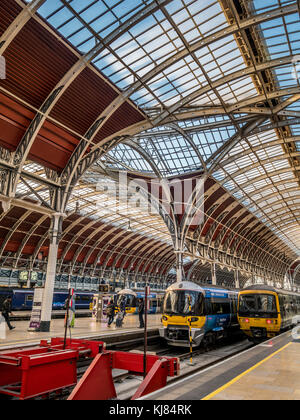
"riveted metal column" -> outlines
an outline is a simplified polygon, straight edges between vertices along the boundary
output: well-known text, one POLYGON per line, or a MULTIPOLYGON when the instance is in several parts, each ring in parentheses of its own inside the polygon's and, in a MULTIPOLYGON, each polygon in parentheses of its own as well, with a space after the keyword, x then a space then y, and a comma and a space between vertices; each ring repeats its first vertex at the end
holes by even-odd
POLYGON ((217 264, 213 263, 211 265, 212 282, 213 287, 214 286, 217 286, 217 280, 216 269, 216 265, 217 264))
POLYGON ((239 290, 240 288, 239 272, 238 270, 235 270, 235 288, 239 290))
POLYGON ((45 332, 49 332, 50 330, 53 300, 54 290, 55 284, 56 272, 58 249, 60 238, 62 231, 62 226, 63 216, 60 212, 53 215, 52 224, 50 232, 50 241, 47 270, 45 286, 42 305, 40 331, 45 332))
POLYGON ((177 250, 176 252, 175 250, 176 256, 176 276, 177 282, 181 282, 184 280, 183 271, 183 252, 179 250, 177 250))

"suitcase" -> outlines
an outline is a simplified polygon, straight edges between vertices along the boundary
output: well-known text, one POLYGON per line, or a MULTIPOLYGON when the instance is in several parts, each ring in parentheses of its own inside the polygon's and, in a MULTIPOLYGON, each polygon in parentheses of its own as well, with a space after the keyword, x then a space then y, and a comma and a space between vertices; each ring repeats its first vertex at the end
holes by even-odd
POLYGON ((124 314, 123 312, 119 312, 117 315, 116 322, 116 326, 118 327, 122 327, 123 322, 124 318, 124 314))

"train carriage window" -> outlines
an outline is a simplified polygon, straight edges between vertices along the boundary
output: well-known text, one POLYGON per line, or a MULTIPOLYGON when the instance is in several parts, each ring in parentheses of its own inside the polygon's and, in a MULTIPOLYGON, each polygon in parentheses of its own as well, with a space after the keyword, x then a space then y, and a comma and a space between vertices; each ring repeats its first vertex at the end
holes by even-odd
POLYGON ((150 302, 151 308, 157 308, 157 300, 155 299, 151 299, 150 302))
POLYGON ((212 310, 212 314, 215 315, 229 314, 231 313, 229 301, 215 298, 211 300, 212 310))

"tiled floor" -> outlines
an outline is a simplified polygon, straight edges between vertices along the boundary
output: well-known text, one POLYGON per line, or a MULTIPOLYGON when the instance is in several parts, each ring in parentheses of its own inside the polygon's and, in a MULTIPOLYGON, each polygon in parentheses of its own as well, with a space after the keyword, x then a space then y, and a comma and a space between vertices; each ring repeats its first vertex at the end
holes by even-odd
MULTIPOLYGON (((12 345, 24 344, 34 342, 38 342, 42 339, 48 339, 52 337, 61 337, 64 333, 64 319, 56 319, 51 322, 51 333, 44 333, 28 332, 27 330, 29 326, 29 321, 20 321, 12 323, 16 328, 15 330, 9 331, 5 324, 5 331, 6 339, 0 338, 0 348, 12 345)), ((112 327, 108 328, 106 324, 97 323, 97 322, 90 318, 80 318, 76 320, 74 329, 72 329, 72 338, 80 338, 98 336, 102 334, 119 334, 133 331, 138 329, 139 323, 138 316, 134 315, 127 315, 122 328, 116 328, 114 324, 112 327)), ((161 323, 161 315, 148 315, 148 324, 149 328, 159 327, 161 323)))

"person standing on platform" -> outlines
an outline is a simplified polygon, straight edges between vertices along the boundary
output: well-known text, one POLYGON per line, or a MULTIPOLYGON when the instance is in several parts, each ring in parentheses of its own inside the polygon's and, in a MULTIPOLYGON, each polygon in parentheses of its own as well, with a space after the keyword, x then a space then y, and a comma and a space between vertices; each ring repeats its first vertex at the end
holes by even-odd
POLYGON ((13 313, 11 312, 12 306, 12 299, 13 298, 9 297, 3 302, 2 307, 2 315, 4 318, 8 326, 9 330, 12 330, 16 328, 10 324, 10 320, 9 315, 13 313))
POLYGON ((108 318, 108 327, 110 327, 114 320, 115 314, 115 305, 113 300, 112 298, 108 305, 106 309, 106 313, 108 318))
MULTIPOLYGON (((75 304, 75 294, 74 294, 70 296, 69 308, 68 307, 69 296, 66 300, 65 303, 65 309, 69 309, 68 317, 68 328, 75 328, 76 309, 75 304)), ((66 320, 65 321, 66 323, 66 320)))
POLYGON ((139 318, 140 325, 139 328, 144 328, 144 312, 145 308, 144 305, 144 301, 141 297, 139 300, 138 310, 139 318))
POLYGON ((123 319, 125 318, 126 314, 126 303, 127 301, 126 296, 123 296, 120 306, 120 310, 123 314, 123 319))

